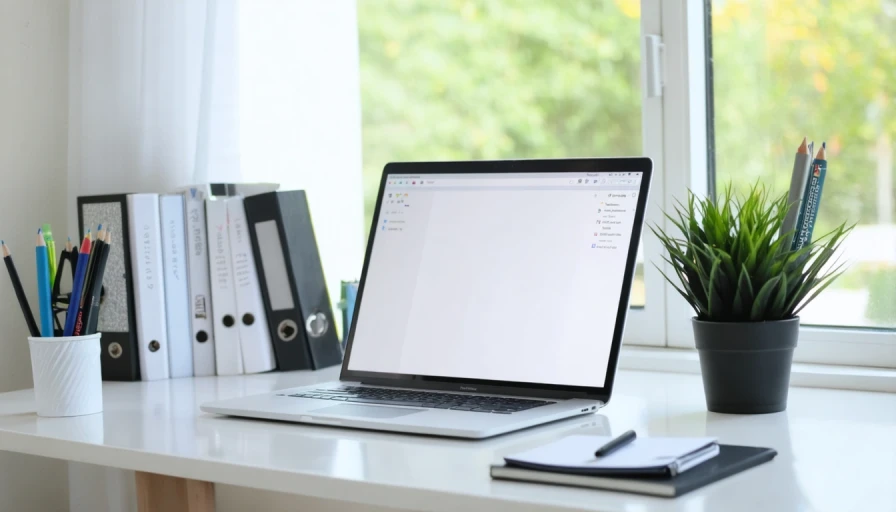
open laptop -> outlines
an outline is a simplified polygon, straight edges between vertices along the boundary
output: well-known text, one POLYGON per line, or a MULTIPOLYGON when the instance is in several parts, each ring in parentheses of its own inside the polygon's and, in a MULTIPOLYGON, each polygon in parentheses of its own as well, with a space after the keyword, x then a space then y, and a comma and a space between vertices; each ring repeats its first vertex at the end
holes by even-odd
POLYGON ((653 167, 649 158, 580 159, 409 163, 391 163, 384 167, 340 381, 203 404, 202 411, 228 415, 304 423, 469 438, 484 438, 595 411, 610 400, 653 167))

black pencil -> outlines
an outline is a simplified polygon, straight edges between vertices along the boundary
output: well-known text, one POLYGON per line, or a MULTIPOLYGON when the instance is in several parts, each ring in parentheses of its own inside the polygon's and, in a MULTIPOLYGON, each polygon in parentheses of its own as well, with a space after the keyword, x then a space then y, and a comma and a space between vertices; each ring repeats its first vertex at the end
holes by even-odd
POLYGON ((2 252, 10 277, 13 287, 27 324, 29 330, 32 337, 40 337, 41 333, 36 322, 24 291, 16 269, 10 252, 4 241, 0 240, 0 246, 2 246, 2 252))
POLYGON ((78 257, 79 253, 79 248, 75 246, 73 247, 71 243, 71 239, 69 236, 66 247, 69 251, 70 265, 71 269, 72 279, 74 279, 75 274, 76 270, 78 257))
POLYGON ((105 240, 101 251, 98 256, 93 278, 92 285, 89 291, 88 304, 86 311, 85 329, 83 333, 86 335, 95 334, 98 320, 99 309, 102 291, 102 286, 105 268, 109 255, 112 235, 109 229, 105 234, 105 240))

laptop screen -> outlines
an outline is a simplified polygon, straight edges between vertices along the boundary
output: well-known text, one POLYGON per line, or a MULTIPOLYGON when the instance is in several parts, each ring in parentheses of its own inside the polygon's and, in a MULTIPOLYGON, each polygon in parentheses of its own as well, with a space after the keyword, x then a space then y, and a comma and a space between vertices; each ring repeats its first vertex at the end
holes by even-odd
POLYGON ((379 209, 347 367, 351 371, 430 376, 587 387, 604 387, 624 282, 642 178, 641 172, 499 173, 387 175, 379 209))

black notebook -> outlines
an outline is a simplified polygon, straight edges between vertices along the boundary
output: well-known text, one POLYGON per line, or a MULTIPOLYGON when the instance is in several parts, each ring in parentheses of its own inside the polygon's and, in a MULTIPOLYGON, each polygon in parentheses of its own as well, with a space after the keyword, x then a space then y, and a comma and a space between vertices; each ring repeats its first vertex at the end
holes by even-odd
POLYGON ((719 453, 715 457, 673 477, 632 476, 628 475, 614 476, 604 475, 596 476, 537 470, 503 465, 495 465, 491 467, 491 478, 593 488, 605 490, 611 490, 665 497, 676 497, 769 461, 777 455, 776 451, 769 448, 728 445, 719 445, 719 453))

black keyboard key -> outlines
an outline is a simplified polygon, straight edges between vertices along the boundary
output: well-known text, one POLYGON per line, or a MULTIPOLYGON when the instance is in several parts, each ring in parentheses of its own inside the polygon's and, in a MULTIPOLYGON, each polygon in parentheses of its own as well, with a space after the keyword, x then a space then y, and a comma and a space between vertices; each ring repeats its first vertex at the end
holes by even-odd
POLYGON ((452 407, 451 410, 458 410, 467 411, 471 411, 472 409, 471 407, 459 406, 455 407, 452 407))
POLYGON ((490 408, 476 408, 472 410, 475 412, 488 412, 488 413, 492 412, 492 409, 490 408))

